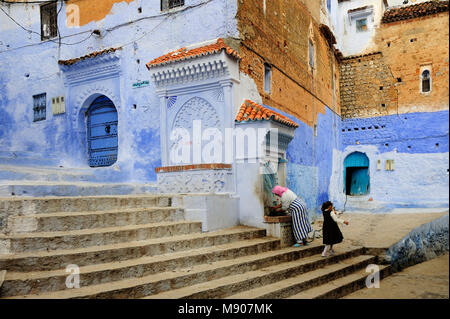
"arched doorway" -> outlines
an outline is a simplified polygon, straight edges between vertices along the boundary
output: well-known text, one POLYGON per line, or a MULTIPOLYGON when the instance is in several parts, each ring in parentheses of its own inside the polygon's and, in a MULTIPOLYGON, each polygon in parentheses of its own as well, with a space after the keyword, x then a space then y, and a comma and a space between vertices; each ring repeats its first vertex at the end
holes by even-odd
POLYGON ((365 195, 369 193, 370 188, 369 165, 369 160, 367 156, 363 153, 359 152, 355 152, 350 154, 345 158, 344 163, 344 191, 346 195, 356 196, 359 195, 365 195))
POLYGON ((95 99, 90 106, 87 113, 87 138, 88 142, 89 166, 94 167, 98 167, 109 166, 113 164, 117 161, 118 147, 118 136, 117 132, 118 118, 117 111, 112 101, 106 96, 102 95, 95 99))

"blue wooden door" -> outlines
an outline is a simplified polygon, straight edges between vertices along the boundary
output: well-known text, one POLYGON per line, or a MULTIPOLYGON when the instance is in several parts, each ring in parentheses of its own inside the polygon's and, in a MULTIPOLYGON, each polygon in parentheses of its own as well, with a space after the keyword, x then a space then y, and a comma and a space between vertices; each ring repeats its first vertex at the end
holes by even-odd
POLYGON ((351 178, 350 196, 351 195, 364 195, 368 193, 369 187, 369 176, 368 169, 369 168, 366 167, 362 168, 355 168, 352 173, 351 178))
POLYGON ((109 166, 113 164, 117 161, 118 147, 118 136, 117 132, 118 118, 116 109, 112 101, 105 96, 100 96, 92 103, 88 111, 88 138, 89 160, 89 166, 94 167, 109 166))
POLYGON ((363 153, 359 152, 355 152, 350 154, 345 158, 344 163, 344 192, 348 195, 364 195, 369 193, 370 184, 369 167, 370 163, 368 157, 363 153))

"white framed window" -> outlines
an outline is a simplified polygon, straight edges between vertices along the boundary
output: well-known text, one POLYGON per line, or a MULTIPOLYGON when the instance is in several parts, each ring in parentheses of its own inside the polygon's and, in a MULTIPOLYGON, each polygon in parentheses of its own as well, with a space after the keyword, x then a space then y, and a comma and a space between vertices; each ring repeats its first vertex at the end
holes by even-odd
POLYGON ((432 88, 431 65, 425 65, 427 66, 422 66, 420 70, 420 93, 423 94, 429 94, 432 90, 432 88))
POLYGON ((359 32, 364 32, 368 30, 367 25, 367 18, 356 19, 356 31, 359 32))
POLYGON ((348 18, 349 24, 357 33, 369 31, 369 30, 373 29, 374 19, 374 11, 373 6, 367 6, 365 7, 352 9, 348 11, 348 18))
POLYGON ((271 91, 271 82, 272 72, 271 67, 269 64, 265 63, 264 66, 264 90, 266 93, 270 93, 271 91))

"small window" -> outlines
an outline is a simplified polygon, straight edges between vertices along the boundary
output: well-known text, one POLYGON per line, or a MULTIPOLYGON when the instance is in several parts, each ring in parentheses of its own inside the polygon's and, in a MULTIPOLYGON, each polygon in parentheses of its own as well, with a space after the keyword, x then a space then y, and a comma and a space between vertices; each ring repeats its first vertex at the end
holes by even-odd
POLYGON ((42 41, 56 37, 58 32, 57 23, 57 7, 56 2, 40 5, 41 27, 41 41, 42 41))
POLYGON ((161 0, 161 11, 174 8, 183 6, 184 4, 184 0, 161 0))
POLYGON ((367 31, 367 18, 363 18, 365 19, 360 19, 356 20, 356 28, 358 32, 362 32, 367 31))
POLYGON ((331 0, 326 0, 327 2, 327 9, 330 13, 331 11, 331 0))
POLYGON ((422 84, 422 93, 425 93, 430 92, 431 88, 431 80, 430 71, 428 70, 424 70, 422 73, 422 80, 421 78, 422 84))
POLYGON ((44 94, 34 95, 33 98, 33 111, 34 115, 33 120, 34 122, 41 121, 46 119, 46 93, 42 93, 44 94))
POLYGON ((314 45, 312 41, 310 39, 309 41, 309 64, 312 70, 313 68, 314 70, 314 45))
POLYGON ((270 93, 271 91, 271 66, 268 64, 264 64, 264 90, 266 93, 270 93))

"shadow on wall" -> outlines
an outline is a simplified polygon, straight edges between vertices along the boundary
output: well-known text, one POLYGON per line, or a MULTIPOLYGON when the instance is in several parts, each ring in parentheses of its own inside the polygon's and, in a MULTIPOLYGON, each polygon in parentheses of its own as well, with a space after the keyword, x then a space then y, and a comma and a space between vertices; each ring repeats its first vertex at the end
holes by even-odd
POLYGON ((413 230, 400 241, 389 248, 386 254, 394 271, 399 271, 407 267, 429 260, 446 253, 449 251, 449 216, 448 214, 426 224, 421 225, 413 230))

